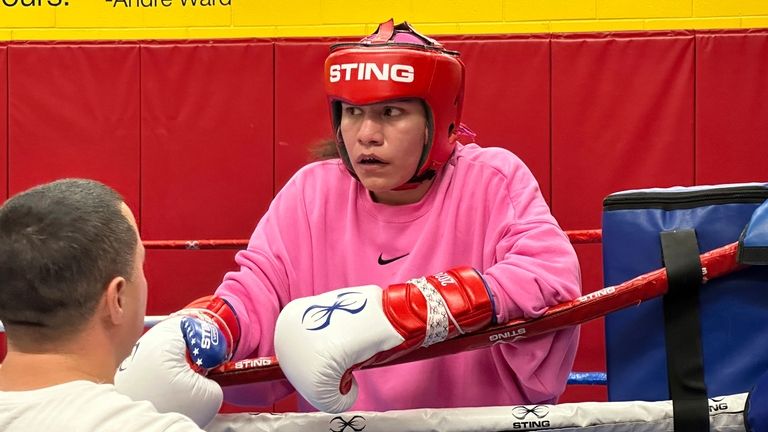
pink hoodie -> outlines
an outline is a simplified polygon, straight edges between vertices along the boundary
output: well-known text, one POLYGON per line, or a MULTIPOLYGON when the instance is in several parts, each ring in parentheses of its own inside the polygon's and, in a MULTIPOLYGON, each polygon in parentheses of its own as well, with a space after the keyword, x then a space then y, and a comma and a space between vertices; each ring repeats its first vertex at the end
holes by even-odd
MULTIPOLYGON (((480 271, 493 292, 497 321, 501 323, 518 317, 536 318, 550 306, 580 296, 580 277, 576 253, 549 210, 529 169, 514 155, 506 150, 460 144, 423 199, 413 205, 393 206, 375 203, 360 183, 352 178, 338 159, 309 164, 297 172, 276 197, 253 233, 248 248, 235 256, 241 270, 228 273, 216 293, 234 305, 243 331, 236 358, 273 355, 274 324, 282 306, 294 298, 316 295, 337 288, 375 284, 383 287, 465 264, 480 271)), ((353 410, 385 410, 413 408, 505 405, 554 402, 565 386, 579 341, 576 327, 530 339, 431 360, 355 372, 360 391, 353 410)), ((254 385, 228 391, 228 400, 241 401, 249 393, 248 403, 267 403, 286 394, 285 382, 269 385, 254 385)), ((300 399, 301 410, 313 410, 306 402, 300 399)))

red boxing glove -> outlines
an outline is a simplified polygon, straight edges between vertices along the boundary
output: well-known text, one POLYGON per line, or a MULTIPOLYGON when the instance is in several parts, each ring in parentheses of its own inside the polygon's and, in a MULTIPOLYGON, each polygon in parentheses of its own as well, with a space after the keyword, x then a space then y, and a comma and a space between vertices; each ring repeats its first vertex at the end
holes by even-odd
POLYGON ((391 324, 406 341, 390 352, 377 355, 373 362, 379 362, 394 356, 399 356, 415 347, 425 347, 465 333, 470 333, 486 327, 495 321, 495 312, 491 293, 485 282, 475 269, 468 267, 459 267, 429 276, 411 280, 405 283, 391 285, 383 291, 383 309, 391 324))

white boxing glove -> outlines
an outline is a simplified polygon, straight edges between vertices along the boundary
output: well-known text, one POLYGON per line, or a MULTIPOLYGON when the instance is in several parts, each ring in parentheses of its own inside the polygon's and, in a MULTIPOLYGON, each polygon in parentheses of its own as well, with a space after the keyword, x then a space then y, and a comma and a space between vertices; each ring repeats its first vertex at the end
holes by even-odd
POLYGON ((236 318, 226 302, 218 298, 204 298, 156 325, 144 334, 135 345, 130 356, 123 361, 116 372, 114 382, 117 390, 135 400, 149 400, 159 412, 176 412, 187 416, 202 428, 213 420, 223 403, 223 392, 218 383, 203 376, 207 371, 220 365, 230 359, 236 339, 232 337, 239 335, 239 331, 231 332, 230 327, 237 328, 236 318), (218 306, 215 312, 208 308, 218 306))
POLYGON ((275 352, 282 370, 295 389, 316 408, 326 412, 337 413, 349 409, 357 399, 358 388, 351 371, 370 363, 377 363, 450 338, 462 333, 475 331, 492 323, 495 316, 491 294, 482 278, 474 269, 463 267, 383 288, 373 285, 339 289, 315 296, 297 299, 287 304, 278 317, 275 333, 275 352))

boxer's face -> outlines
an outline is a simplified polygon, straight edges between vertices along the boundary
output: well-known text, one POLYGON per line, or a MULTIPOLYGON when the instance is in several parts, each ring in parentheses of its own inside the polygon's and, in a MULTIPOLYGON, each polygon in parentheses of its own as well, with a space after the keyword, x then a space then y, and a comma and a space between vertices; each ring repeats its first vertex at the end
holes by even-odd
POLYGON ((387 203, 401 194, 391 189, 404 185, 415 173, 425 145, 427 136, 427 121, 424 106, 418 99, 406 99, 360 106, 342 103, 342 113, 340 125, 341 134, 354 171, 365 188, 369 190, 378 201, 387 203))

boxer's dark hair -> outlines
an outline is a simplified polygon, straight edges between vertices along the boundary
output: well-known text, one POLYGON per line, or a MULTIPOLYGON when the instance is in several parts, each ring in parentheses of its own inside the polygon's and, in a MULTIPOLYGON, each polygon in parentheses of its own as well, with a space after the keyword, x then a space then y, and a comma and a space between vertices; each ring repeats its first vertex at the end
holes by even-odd
POLYGON ((120 276, 130 280, 133 270, 138 237, 134 227, 121 211, 122 196, 111 188, 94 180, 76 179, 64 179, 32 188, 11 198, 0 207, 0 317, 11 341, 41 344, 57 341, 75 333, 91 318, 106 287, 113 278, 120 276))
POLYGON ((341 157, 338 150, 338 145, 335 139, 326 139, 315 143, 309 147, 310 157, 311 155, 311 161, 319 161, 333 159, 338 159, 341 157))

